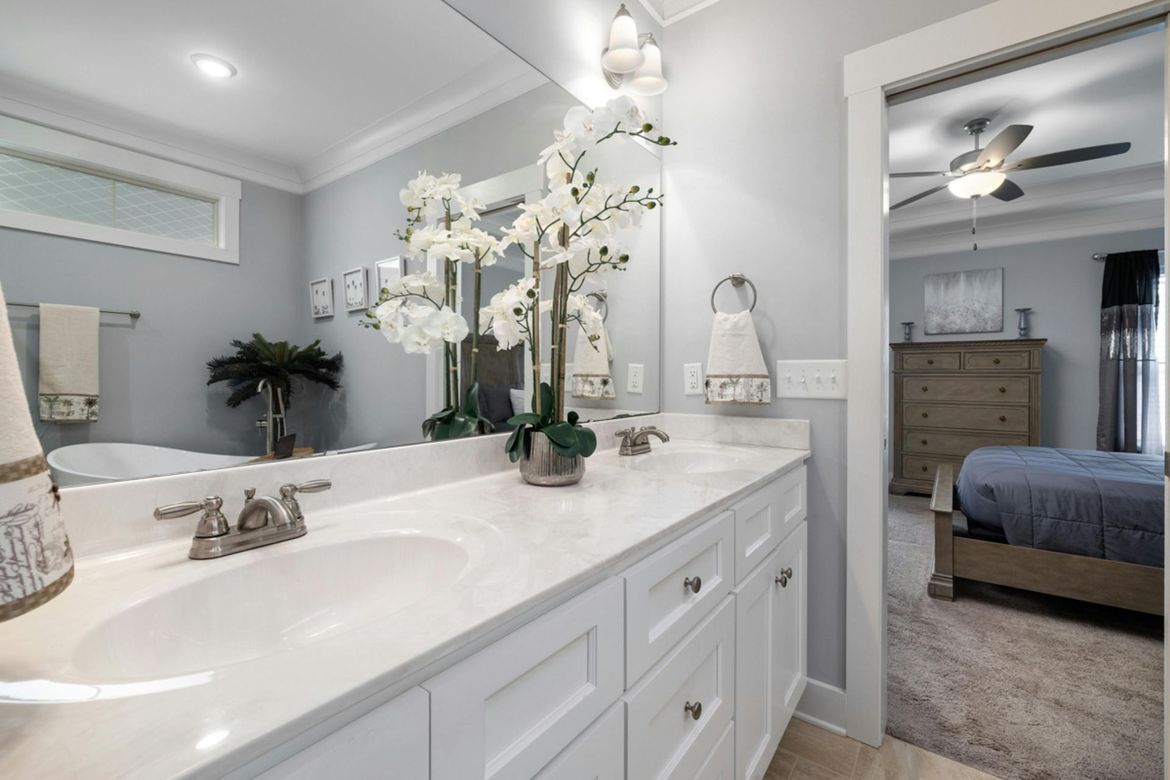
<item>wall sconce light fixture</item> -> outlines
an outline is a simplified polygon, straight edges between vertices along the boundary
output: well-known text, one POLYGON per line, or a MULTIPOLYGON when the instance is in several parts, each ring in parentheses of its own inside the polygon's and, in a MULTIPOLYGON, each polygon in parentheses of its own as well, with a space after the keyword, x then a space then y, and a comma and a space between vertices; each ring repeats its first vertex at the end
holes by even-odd
POLYGON ((658 95, 666 91, 668 84, 662 73, 662 51, 651 33, 639 34, 634 20, 623 2, 611 25, 608 47, 603 51, 601 59, 603 72, 609 85, 615 89, 625 88, 636 94, 646 96, 658 95))

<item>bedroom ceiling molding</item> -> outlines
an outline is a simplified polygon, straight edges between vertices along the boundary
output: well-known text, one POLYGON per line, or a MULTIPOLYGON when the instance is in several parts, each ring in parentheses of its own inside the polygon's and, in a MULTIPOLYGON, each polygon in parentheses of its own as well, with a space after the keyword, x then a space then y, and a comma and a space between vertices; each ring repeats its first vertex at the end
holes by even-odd
POLYGON ((197 138, 188 133, 141 126, 143 122, 134 118, 114 124, 100 107, 44 89, 32 90, 0 77, 0 114, 224 175, 298 194, 305 194, 374 163, 547 83, 547 78, 513 58, 499 58, 492 66, 434 91, 373 124, 363 128, 303 162, 292 165, 197 138))
POLYGON ((719 2, 721 0, 638 0, 650 16, 660 25, 664 27, 679 21, 719 2))
MULTIPOLYGON (((978 205, 978 242, 981 247, 1005 246, 1040 242, 1093 234, 1163 227, 1163 166, 1154 164, 1121 169, 1028 187, 1026 199, 1005 203, 989 199, 982 199, 978 205)), ((968 204, 959 204, 953 198, 893 214, 890 223, 890 256, 892 260, 971 250, 971 210, 968 204)))

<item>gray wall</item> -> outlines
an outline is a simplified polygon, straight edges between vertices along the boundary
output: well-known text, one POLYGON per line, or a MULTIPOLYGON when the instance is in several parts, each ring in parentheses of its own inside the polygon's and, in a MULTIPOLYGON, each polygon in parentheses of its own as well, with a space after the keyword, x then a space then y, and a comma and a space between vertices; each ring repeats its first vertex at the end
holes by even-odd
POLYGON ((346 387, 331 406, 331 413, 312 423, 312 437, 328 447, 346 447, 374 441, 387 445, 421 441, 420 423, 425 417, 425 355, 406 355, 400 346, 388 344, 378 332, 358 327, 362 312, 346 313, 340 301, 340 281, 343 271, 363 265, 371 269, 378 260, 401 254, 402 244, 393 234, 404 226, 405 213, 398 196, 400 189, 420 171, 461 173, 466 185, 533 164, 575 99, 551 82, 494 109, 306 195, 304 216, 307 266, 305 280, 331 276, 335 281, 335 317, 313 321, 307 311, 298 313, 311 334, 346 353, 346 387))
POLYGON ((1049 339, 1044 354, 1041 443, 1045 446, 1096 449, 1100 304, 1103 263, 1090 260, 1094 253, 1163 248, 1163 232, 1157 229, 1102 236, 1088 237, 892 261, 890 275, 890 338, 901 340, 901 321, 915 321, 915 341, 935 341, 1016 338, 1017 318, 1014 308, 1032 307, 1030 336, 1049 339), (998 333, 940 336, 924 336, 924 275, 996 267, 1004 268, 1004 332, 998 333))
POLYGON ((664 411, 804 418, 811 420, 813 457, 809 468, 809 676, 833 685, 845 686, 845 408, 842 402, 775 399, 767 408, 712 408, 682 393, 682 363, 706 361, 711 318, 708 300, 714 282, 731 272, 744 272, 758 285, 760 296, 755 319, 770 369, 777 358, 808 359, 845 356, 845 103, 842 96, 842 58, 847 53, 985 4, 982 0, 889 0, 878 5, 868 0, 813 1, 725 0, 666 27, 663 49, 671 85, 664 102, 664 128, 680 145, 665 152, 664 332, 664 411))
MULTIPOLYGON (((102 315, 100 331, 100 418, 93 424, 36 423, 45 450, 77 442, 126 441, 232 454, 262 454, 265 443, 252 424, 264 409, 257 399, 235 410, 224 407, 224 385, 207 387, 206 359, 229 352, 228 342, 260 330, 268 338, 305 342, 304 311, 309 306, 303 282, 300 196, 245 182, 241 201, 241 263, 236 265, 9 229, 0 229, 0 281, 9 300, 76 304, 107 308, 141 310, 143 317, 132 325, 127 317, 102 315)), ((35 420, 36 411, 39 317, 34 309, 9 308, 17 356, 35 420)), ((310 404, 300 404, 299 412, 311 412, 310 404)))

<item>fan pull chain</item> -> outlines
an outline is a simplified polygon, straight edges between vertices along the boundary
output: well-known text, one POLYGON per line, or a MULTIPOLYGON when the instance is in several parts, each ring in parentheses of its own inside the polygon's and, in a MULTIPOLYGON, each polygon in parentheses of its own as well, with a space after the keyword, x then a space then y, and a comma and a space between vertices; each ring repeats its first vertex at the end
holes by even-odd
POLYGON ((976 235, 977 219, 977 204, 978 198, 971 198, 972 204, 972 226, 971 231, 973 243, 973 251, 978 251, 978 247, 976 235))

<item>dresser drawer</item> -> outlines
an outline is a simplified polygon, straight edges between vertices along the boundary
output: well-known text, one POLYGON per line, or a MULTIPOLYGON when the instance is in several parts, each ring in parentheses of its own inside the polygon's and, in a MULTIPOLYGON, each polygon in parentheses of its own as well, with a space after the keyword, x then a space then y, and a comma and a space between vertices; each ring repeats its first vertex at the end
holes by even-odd
POLYGON ((695 777, 725 732, 734 711, 734 644, 735 622, 734 598, 726 597, 714 613, 710 614, 633 689, 626 694, 627 712, 627 777, 642 780, 695 777))
POLYGON ((960 352, 901 352, 902 360, 901 369, 908 371, 936 371, 959 370, 962 364, 960 352))
POLYGON ((622 690, 622 581, 613 577, 446 670, 421 685, 431 694, 431 780, 513 779, 530 778, 547 765, 620 698, 622 690))
POLYGON ((902 460, 902 478, 907 479, 933 481, 939 466, 945 464, 950 464, 955 466, 954 472, 956 480, 962 463, 962 459, 941 458, 919 455, 903 455, 902 460))
POLYGON ((807 514, 807 481, 806 468, 802 466, 785 474, 731 508, 735 517, 735 582, 740 582, 768 555, 807 514))
POLYGON ((1016 370, 1032 368, 1031 363, 1031 351, 1025 350, 1004 349, 997 351, 970 351, 964 353, 964 368, 971 370, 1016 370))
POLYGON ((624 575, 626 584, 626 686, 632 685, 673 646, 719 604, 732 587, 733 573, 734 525, 732 512, 725 512, 630 568, 624 575))
POLYGON ((951 432, 942 432, 930 430, 906 430, 903 436, 902 446, 903 452, 939 455, 964 456, 973 450, 981 447, 1018 445, 1026 447, 1029 443, 1029 438, 1026 434, 1006 435, 991 435, 951 432))
POLYGON ((908 403, 903 406, 903 426, 922 428, 967 429, 982 431, 1001 431, 1026 433, 1029 429, 1029 411, 1027 407, 955 405, 908 403))
POLYGON ((1027 377, 1010 377, 990 378, 972 376, 968 377, 904 377, 902 387, 904 401, 941 401, 1027 403, 1030 397, 1031 380, 1027 377))

